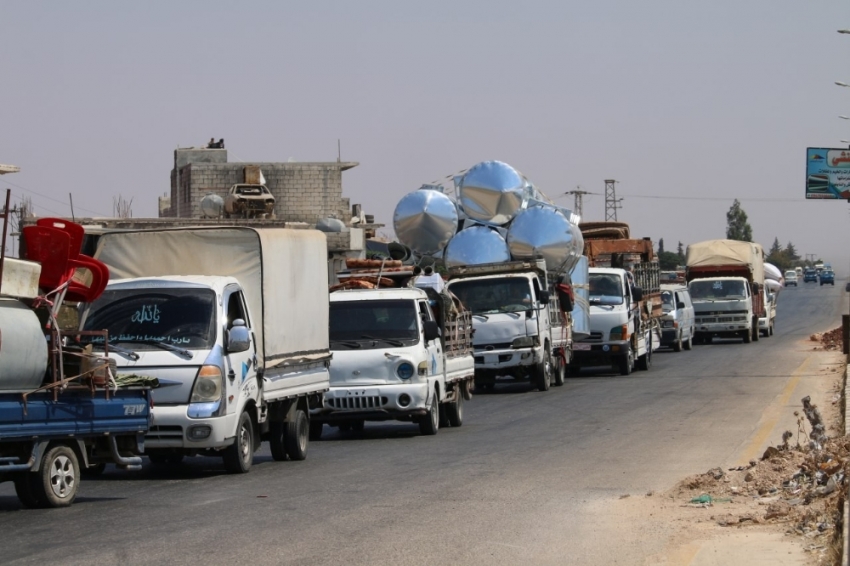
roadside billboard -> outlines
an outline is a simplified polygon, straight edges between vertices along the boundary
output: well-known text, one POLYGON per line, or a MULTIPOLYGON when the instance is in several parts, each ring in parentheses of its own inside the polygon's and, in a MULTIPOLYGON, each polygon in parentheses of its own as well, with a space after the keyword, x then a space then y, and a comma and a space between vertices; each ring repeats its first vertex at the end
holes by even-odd
POLYGON ((807 148, 806 187, 806 199, 850 199, 850 149, 830 148, 807 148))

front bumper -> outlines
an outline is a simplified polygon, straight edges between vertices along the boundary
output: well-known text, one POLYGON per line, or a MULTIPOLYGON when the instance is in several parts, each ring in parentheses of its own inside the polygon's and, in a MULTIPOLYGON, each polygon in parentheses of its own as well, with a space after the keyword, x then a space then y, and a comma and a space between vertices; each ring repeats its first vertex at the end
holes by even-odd
POLYGON ((609 364, 628 352, 629 341, 610 341, 597 343, 587 342, 576 342, 573 344, 572 357, 573 363, 580 366, 584 365, 588 366, 596 364, 601 365, 609 364))
POLYGON ((695 328, 695 333, 704 334, 719 336, 738 336, 742 332, 751 330, 750 325, 747 321, 733 321, 735 322, 711 323, 698 323, 695 328))
POLYGON ((679 333, 678 329, 674 328, 667 328, 663 329, 662 328, 660 346, 668 346, 672 345, 676 343, 678 339, 679 333))
POLYGON ((477 349, 474 353, 474 362, 476 370, 495 370, 528 366, 533 366, 539 363, 541 356, 538 350, 533 348, 509 348, 511 349, 489 350, 477 349))
POLYGON ((375 420, 408 420, 413 417, 426 415, 428 411, 431 391, 430 385, 426 382, 386 385, 339 387, 332 387, 325 393, 322 407, 311 411, 311 418, 320 422, 338 421, 352 419, 375 420))
POLYGON ((188 405, 175 405, 171 406, 157 405, 152 410, 153 418, 150 430, 145 437, 145 449, 173 448, 190 449, 208 449, 223 448, 232 444, 235 437, 235 431, 238 414, 235 413, 219 417, 193 419, 187 416, 188 405), (205 433, 210 432, 205 438, 192 439, 195 431, 205 433))

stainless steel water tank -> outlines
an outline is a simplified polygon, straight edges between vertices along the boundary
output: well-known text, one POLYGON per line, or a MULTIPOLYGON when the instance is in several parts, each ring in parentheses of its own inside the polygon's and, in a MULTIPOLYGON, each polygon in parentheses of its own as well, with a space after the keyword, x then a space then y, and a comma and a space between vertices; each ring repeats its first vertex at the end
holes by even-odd
POLYGON ((590 314, 589 305, 589 290, 588 286, 589 282, 588 258, 585 256, 580 256, 571 272, 571 278, 574 291, 575 299, 574 307, 572 312, 573 324, 573 338, 577 340, 590 336, 590 327, 589 318, 590 314))
POLYGON ((483 223, 500 226, 508 223, 525 204, 529 195, 529 185, 526 179, 516 170, 508 164, 498 161, 487 161, 476 164, 463 175, 458 184, 459 204, 467 216, 483 223))
POLYGON ((446 195, 435 190, 427 189, 420 189, 404 196, 396 206, 393 222, 396 235, 401 243, 422 254, 432 254, 438 252, 444 248, 457 231, 458 221, 458 215, 455 203, 446 195))
POLYGON ((36 314, 20 301, 3 297, 0 301, 0 391, 26 391, 36 389, 41 385, 45 375, 48 357, 47 342, 36 314))
POLYGON ((444 261, 447 267, 504 262, 510 261, 511 257, 506 240, 498 231, 486 226, 473 226, 460 231, 449 241, 444 253, 444 261))
POLYGON ((519 212, 511 223, 508 230, 507 241, 513 259, 533 259, 539 257, 545 259, 547 267, 550 271, 570 271, 577 262, 583 251, 583 239, 577 226, 573 225, 563 213, 551 206, 537 205, 525 209, 519 212))

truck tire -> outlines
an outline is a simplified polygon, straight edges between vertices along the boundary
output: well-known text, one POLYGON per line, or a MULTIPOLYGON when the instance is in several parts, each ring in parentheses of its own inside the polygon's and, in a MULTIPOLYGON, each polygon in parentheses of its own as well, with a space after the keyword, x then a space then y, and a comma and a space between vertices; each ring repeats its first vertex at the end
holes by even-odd
POLYGON ((646 341, 646 353, 638 357, 636 364, 637 369, 643 371, 647 371, 650 369, 652 361, 652 337, 651 332, 646 341))
MULTIPOLYGON (((309 421, 305 412, 301 409, 297 409, 293 421, 284 423, 285 431, 284 440, 286 453, 292 461, 297 461, 306 460, 309 443, 309 421)), ((360 429, 362 431, 362 423, 360 429)))
POLYGON ((692 350, 693 344, 693 332, 692 332, 688 339, 684 344, 684 349, 689 351, 692 350))
POLYGON ((446 409, 448 423, 453 427, 460 427, 463 423, 463 404, 464 402, 463 395, 458 391, 456 400, 453 402, 445 405, 446 409))
POLYGON ((58 445, 49 449, 43 457, 39 471, 35 473, 36 478, 31 478, 31 491, 38 503, 38 507, 64 507, 72 504, 76 496, 80 479, 80 470, 76 454, 71 448, 65 445, 58 445))
POLYGON ((534 379, 534 386, 541 392, 550 390, 552 367, 552 362, 548 346, 544 349, 543 360, 535 366, 534 379))
POLYGON ((559 387, 564 385, 566 377, 566 366, 562 358, 558 355, 557 361, 554 365, 553 371, 554 375, 554 385, 559 387))
POLYGON ((626 376, 630 375, 632 371, 633 359, 633 352, 631 346, 629 345, 627 353, 621 356, 618 362, 619 370, 621 375, 626 376))
POLYGON ((222 455, 225 468, 229 473, 246 473, 250 470, 253 461, 254 443, 254 437, 255 433, 250 415, 243 411, 239 419, 234 442, 224 450, 222 455))
POLYGON ((748 344, 752 342, 752 332, 751 328, 742 332, 743 339, 744 344, 748 344))
POLYGON ((681 352, 683 348, 683 344, 681 332, 679 332, 676 340, 673 344, 672 348, 674 352, 681 352))
POLYGON ((311 420, 310 423, 309 439, 312 441, 317 441, 321 439, 323 432, 324 423, 313 420, 311 420))
POLYGON ((753 327, 752 340, 755 341, 759 341, 760 339, 760 333, 758 325, 758 318, 754 318, 753 324, 752 329, 753 327))
POLYGON ((449 403, 442 403, 439 407, 439 424, 440 428, 447 428, 450 426, 449 415, 449 403))
POLYGON ((774 327, 775 325, 775 323, 771 322, 768 332, 769 332, 769 336, 773 336, 775 331, 774 327))
POLYGON ((439 429, 439 403, 436 392, 434 392, 428 414, 420 419, 418 424, 422 435, 436 435, 439 429))
POLYGON ((285 423, 281 421, 274 421, 269 423, 269 445, 272 456, 275 461, 284 461, 287 459, 285 443, 285 423))
POLYGON ((39 494, 35 489, 35 483, 38 481, 36 473, 28 472, 23 472, 16 476, 14 480, 14 485, 16 494, 24 507, 32 509, 41 507, 42 505, 39 494))

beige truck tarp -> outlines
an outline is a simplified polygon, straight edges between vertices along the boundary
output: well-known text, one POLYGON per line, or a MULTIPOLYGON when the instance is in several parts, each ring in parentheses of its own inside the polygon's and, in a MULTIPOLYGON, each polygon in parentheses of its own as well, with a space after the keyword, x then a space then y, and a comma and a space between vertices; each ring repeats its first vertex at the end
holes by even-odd
POLYGON ((111 279, 180 275, 185 276, 233 276, 241 283, 254 320, 252 324, 266 366, 271 367, 292 359, 327 356, 329 349, 328 329, 329 317, 327 245, 324 234, 316 230, 298 230, 274 228, 219 227, 215 228, 191 228, 107 233, 101 236, 95 257, 109 266, 111 279))
POLYGON ((689 245, 687 249, 686 262, 688 269, 695 268, 709 268, 723 266, 735 266, 748 268, 753 276, 753 282, 764 284, 764 254, 762 246, 756 243, 721 239, 723 240, 710 240, 689 245))

